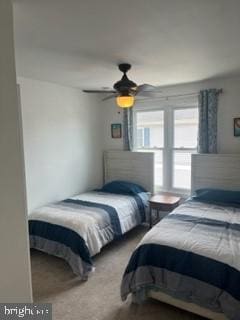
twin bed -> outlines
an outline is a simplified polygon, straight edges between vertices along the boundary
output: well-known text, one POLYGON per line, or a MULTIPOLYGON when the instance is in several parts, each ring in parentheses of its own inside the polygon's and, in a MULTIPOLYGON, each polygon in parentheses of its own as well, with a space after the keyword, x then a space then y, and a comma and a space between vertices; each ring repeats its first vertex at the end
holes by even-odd
POLYGON ((101 189, 81 194, 64 200, 60 202, 48 205, 35 210, 30 214, 29 219, 30 247, 61 258, 68 262, 74 273, 82 279, 87 279, 90 272, 94 269, 92 257, 101 251, 102 247, 114 240, 146 220, 146 213, 149 195, 153 190, 154 162, 154 157, 152 153, 146 153, 115 151, 109 151, 104 153, 104 166, 105 172, 104 176, 105 184, 101 189))
POLYGON ((122 279, 121 296, 124 301, 130 292, 136 302, 140 302, 150 297, 173 305, 210 319, 219 320, 227 319, 240 320, 240 191, 220 191, 220 189, 235 190, 240 190, 240 156, 234 155, 192 155, 192 188, 195 192, 193 197, 176 209, 165 218, 146 234, 133 253, 130 259, 122 279))
MULTIPOLYGON (((122 279, 121 294, 123 301, 131 293, 135 302, 140 302, 150 297, 171 304, 214 320, 240 320, 240 192, 221 192, 215 189, 240 190, 240 157, 231 155, 194 155, 192 161, 192 189, 196 191, 196 195, 172 212, 146 234, 132 254, 122 279)), ((144 191, 151 191, 153 184, 153 155, 147 156, 132 154, 120 152, 110 152, 105 159, 105 180, 112 181, 116 179, 132 181, 145 184, 144 188, 135 184, 125 185, 128 191, 114 182, 101 190, 88 193, 68 199, 55 205, 45 207, 38 210, 30 217, 30 230, 31 246, 49 253, 63 257, 68 261, 74 272, 84 278, 93 269, 91 257, 100 251, 103 245, 113 240, 145 220, 146 216, 147 201, 149 194, 144 191), (141 168, 147 163, 151 178, 144 177, 141 168), (62 233, 61 241, 55 239, 56 235, 62 233), (137 157, 137 161, 129 161, 129 157, 137 157), (116 168, 119 173, 116 177, 116 168)))

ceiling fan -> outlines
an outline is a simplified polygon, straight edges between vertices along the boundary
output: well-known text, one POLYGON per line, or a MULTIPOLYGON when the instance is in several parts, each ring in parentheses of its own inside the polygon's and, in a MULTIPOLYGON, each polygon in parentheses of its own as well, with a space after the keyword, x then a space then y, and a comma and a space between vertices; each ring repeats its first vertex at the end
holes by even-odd
POLYGON ((90 93, 110 93, 112 94, 102 99, 104 101, 109 99, 116 98, 116 102, 118 106, 124 108, 128 108, 133 106, 135 101, 135 96, 151 97, 154 93, 159 92, 159 87, 154 86, 149 84, 138 85, 127 77, 127 72, 131 69, 131 65, 127 63, 123 63, 118 65, 119 70, 123 73, 121 80, 117 81, 113 86, 113 90, 83 90, 83 92, 90 93))

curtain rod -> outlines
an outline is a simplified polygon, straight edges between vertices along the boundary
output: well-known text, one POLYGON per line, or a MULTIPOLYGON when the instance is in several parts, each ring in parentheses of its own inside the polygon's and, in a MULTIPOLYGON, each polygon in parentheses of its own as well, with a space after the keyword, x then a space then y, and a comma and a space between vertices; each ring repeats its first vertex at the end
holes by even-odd
MULTIPOLYGON (((198 96, 199 94, 199 92, 194 92, 190 93, 182 94, 170 95, 155 97, 151 97, 138 100, 139 102, 142 101, 153 99, 155 100, 164 99, 168 100, 170 98, 186 97, 191 96, 198 96)), ((223 93, 223 89, 221 88, 216 90, 217 94, 221 94, 223 93)))

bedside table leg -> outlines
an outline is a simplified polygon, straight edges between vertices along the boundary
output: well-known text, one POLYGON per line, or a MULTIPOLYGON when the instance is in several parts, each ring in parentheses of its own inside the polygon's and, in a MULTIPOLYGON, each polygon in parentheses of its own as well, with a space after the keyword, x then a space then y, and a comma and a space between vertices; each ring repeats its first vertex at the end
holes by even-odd
POLYGON ((153 228, 152 227, 152 210, 150 206, 149 215, 150 213, 149 222, 149 229, 153 228))

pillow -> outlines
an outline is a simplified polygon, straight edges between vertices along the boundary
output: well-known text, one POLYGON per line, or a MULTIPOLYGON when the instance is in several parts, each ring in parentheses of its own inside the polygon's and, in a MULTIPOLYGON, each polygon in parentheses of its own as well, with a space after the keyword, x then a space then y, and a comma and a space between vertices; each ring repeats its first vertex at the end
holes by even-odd
POLYGON ((240 191, 230 191, 218 189, 198 189, 192 197, 192 200, 210 202, 218 202, 230 204, 235 204, 240 205, 240 191))
POLYGON ((109 193, 122 194, 133 194, 135 195, 143 192, 147 192, 144 188, 137 184, 131 182, 118 180, 115 180, 104 185, 100 191, 109 193))

